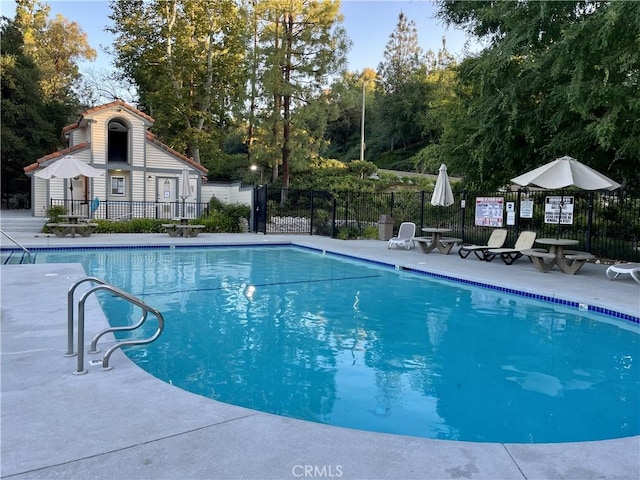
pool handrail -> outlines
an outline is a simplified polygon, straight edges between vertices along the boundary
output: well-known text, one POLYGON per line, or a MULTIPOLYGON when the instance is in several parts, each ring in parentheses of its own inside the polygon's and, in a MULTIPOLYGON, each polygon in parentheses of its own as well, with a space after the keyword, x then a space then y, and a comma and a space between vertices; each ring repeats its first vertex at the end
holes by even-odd
POLYGON ((149 312, 155 315, 158 321, 158 327, 153 335, 147 339, 125 340, 117 343, 108 350, 102 358, 102 370, 110 370, 109 361, 110 357, 114 351, 125 346, 148 344, 157 339, 164 329, 164 318, 160 311, 148 305, 136 297, 95 277, 87 277, 76 282, 70 289, 68 293, 68 338, 69 342, 66 356, 73 356, 73 294, 78 285, 84 282, 91 281, 99 284, 92 287, 84 293, 78 302, 78 316, 77 353, 78 357, 77 370, 73 372, 76 376, 88 373, 84 368, 84 341, 85 333, 84 329, 85 303, 87 298, 92 294, 100 290, 106 290, 126 300, 142 309, 143 314, 140 320, 134 325, 126 327, 110 327, 99 332, 92 341, 90 353, 97 353, 96 344, 100 337, 109 332, 137 329, 144 323, 149 312))
POLYGON ((10 240, 12 242, 21 249, 27 254, 28 263, 30 264, 32 263, 30 251, 24 246, 0 228, 0 233, 10 240))

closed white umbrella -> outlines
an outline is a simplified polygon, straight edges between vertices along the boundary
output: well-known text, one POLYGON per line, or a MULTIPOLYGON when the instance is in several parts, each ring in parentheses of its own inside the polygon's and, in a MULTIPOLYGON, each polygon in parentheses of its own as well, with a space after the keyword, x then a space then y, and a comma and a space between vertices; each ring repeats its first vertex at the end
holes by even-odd
POLYGON ((454 200, 449 178, 447 172, 447 168, 445 164, 441 164, 431 200, 431 204, 434 206, 449 206, 453 204, 454 200))
POLYGON ((182 200, 182 216, 185 217, 185 200, 192 195, 191 186, 189 180, 189 170, 185 168, 182 172, 180 180, 180 195, 179 195, 182 200))
MULTIPOLYGON (((34 176, 44 179, 60 178, 71 179, 79 176, 92 177, 96 177, 104 175, 104 170, 99 170, 84 162, 70 155, 67 155, 49 165, 41 170, 34 173, 34 176)), ((70 181, 71 201, 71 213, 74 209, 73 196, 73 185, 70 181)))

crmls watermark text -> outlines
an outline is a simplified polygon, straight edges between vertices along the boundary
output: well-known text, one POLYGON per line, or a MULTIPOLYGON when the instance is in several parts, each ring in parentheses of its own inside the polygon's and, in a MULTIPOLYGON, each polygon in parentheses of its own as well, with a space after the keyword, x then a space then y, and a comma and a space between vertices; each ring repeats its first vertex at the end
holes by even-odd
POLYGON ((292 469, 293 476, 297 478, 340 478, 343 474, 341 465, 295 465, 292 469))

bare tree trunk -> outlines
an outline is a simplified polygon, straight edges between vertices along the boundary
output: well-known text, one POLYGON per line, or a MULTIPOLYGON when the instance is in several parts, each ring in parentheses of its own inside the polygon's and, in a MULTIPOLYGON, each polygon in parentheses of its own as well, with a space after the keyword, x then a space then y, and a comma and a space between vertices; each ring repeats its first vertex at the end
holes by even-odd
POLYGON ((256 10, 256 0, 253 0, 253 51, 253 59, 251 77, 251 93, 248 132, 247 131, 248 139, 247 157, 250 165, 252 165, 252 161, 254 137, 254 129, 256 105, 256 86, 258 71, 258 26, 256 10))
POLYGON ((286 43, 285 48, 284 80, 286 92, 283 97, 283 135, 282 158, 282 185, 283 189, 288 189, 289 183, 289 169, 290 141, 290 106, 291 102, 290 83, 290 78, 292 66, 293 21, 293 16, 292 12, 288 12, 285 16, 285 39, 286 43))

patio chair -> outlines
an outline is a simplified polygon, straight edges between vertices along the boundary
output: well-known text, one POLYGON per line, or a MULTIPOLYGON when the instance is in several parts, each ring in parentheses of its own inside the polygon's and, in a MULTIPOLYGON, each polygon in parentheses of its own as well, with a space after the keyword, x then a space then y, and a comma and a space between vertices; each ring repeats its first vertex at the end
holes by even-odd
POLYGON ((489 249, 484 252, 485 260, 488 261, 492 261, 495 257, 499 255, 506 265, 510 265, 523 255, 522 251, 532 249, 536 238, 536 232, 530 231, 522 231, 519 235, 513 248, 505 248, 489 249))
POLYGON ((392 245, 399 246, 404 246, 407 250, 413 247, 414 243, 414 239, 416 228, 415 223, 411 222, 402 222, 399 228, 398 235, 392 238, 388 241, 388 250, 392 245))
POLYGON ((461 258, 467 258, 469 254, 473 252, 480 260, 485 260, 485 252, 490 249, 502 248, 507 236, 507 229, 495 229, 491 234, 486 245, 464 245, 459 248, 458 253, 461 258))
POLYGON ((621 263, 609 266, 605 272, 607 277, 611 280, 615 279, 621 274, 627 274, 631 276, 639 285, 640 283, 640 263, 621 263))

